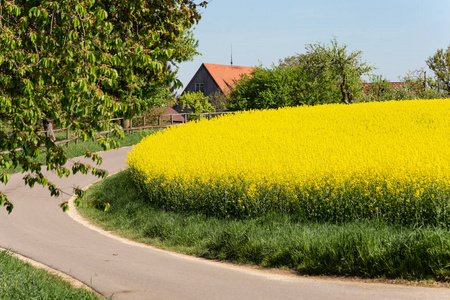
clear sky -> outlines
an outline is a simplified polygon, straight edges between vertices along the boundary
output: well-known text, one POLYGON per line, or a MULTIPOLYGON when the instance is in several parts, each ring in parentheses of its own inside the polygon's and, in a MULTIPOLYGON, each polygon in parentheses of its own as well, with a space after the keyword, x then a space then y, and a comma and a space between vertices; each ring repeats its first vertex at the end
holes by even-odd
POLYGON ((202 18, 194 30, 194 36, 199 42, 199 51, 203 55, 195 57, 193 61, 180 64, 178 75, 185 87, 202 63, 230 64, 231 44, 233 49, 233 64, 241 66, 257 66, 261 64, 265 67, 269 67, 283 58, 305 52, 305 45, 320 42, 327 43, 335 36, 340 44, 346 44, 350 50, 362 50, 363 59, 377 68, 373 74, 382 75, 392 81, 397 81, 409 71, 426 68, 425 60, 441 48, 446 49, 450 44, 450 0, 281 0, 212 0, 206 9, 202 10, 202 18))

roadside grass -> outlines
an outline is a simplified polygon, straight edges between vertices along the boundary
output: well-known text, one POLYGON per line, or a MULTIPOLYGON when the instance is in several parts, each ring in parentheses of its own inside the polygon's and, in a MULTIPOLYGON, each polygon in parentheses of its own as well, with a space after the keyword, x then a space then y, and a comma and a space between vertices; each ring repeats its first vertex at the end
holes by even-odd
POLYGON ((54 275, 50 274, 43 270, 37 269, 26 263, 9 255, 6 251, 0 251, 0 299, 18 300, 31 299, 62 299, 67 300, 72 299, 76 300, 81 299, 99 299, 94 292, 81 288, 73 288, 71 284, 54 275))
POLYGON ((142 192, 135 187, 128 170, 112 176, 92 186, 88 191, 87 197, 88 201, 78 208, 81 214, 106 230, 112 230, 123 236, 161 248, 210 259, 215 259, 239 263, 294 270, 300 274, 321 275, 356 276, 364 278, 403 279, 410 280, 450 282, 450 231, 443 228, 427 226, 410 227, 397 225, 391 225, 375 220, 358 220, 346 223, 335 224, 327 222, 298 221, 289 216, 275 213, 250 219, 237 220, 233 219, 220 219, 199 214, 185 214, 165 211, 151 206, 142 192), (110 203, 111 207, 107 213, 98 210, 89 204, 89 199, 110 203))
MULTIPOLYGON (((84 155, 85 151, 89 150, 94 152, 103 151, 102 147, 96 142, 91 140, 87 140, 86 142, 79 142, 77 143, 74 141, 69 142, 69 145, 62 145, 64 148, 68 157, 68 158, 72 158, 84 155)), ((136 144, 144 137, 155 132, 156 131, 150 130, 144 130, 142 131, 134 131, 130 133, 125 135, 124 139, 119 139, 116 137, 111 137, 116 140, 119 140, 121 147, 128 146, 136 144)), ((16 168, 6 169, 5 171, 9 174, 17 173, 21 171, 21 167, 17 166, 16 168)), ((45 162, 45 153, 41 153, 37 159, 36 157, 36 161, 43 163, 45 162)), ((4 171, 3 170, 0 167, 0 171, 4 171)))
MULTIPOLYGON (((81 143, 76 144, 73 140, 66 148, 66 153, 70 159, 71 158, 83 155, 86 150, 98 152, 99 151, 103 151, 102 147, 96 142, 89 139, 87 142, 81 143)), ((122 147, 134 145, 141 141, 144 137, 153 133, 158 130, 141 130, 139 131, 134 131, 130 133, 125 135, 124 139, 120 139, 116 137, 111 137, 120 142, 120 147, 122 147)))

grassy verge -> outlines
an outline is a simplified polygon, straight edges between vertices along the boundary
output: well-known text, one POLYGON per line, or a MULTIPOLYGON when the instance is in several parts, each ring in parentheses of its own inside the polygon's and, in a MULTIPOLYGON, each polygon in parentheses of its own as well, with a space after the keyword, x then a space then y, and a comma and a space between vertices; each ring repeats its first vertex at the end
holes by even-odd
POLYGON ((0 299, 20 300, 27 299, 72 299, 76 300, 81 299, 99 299, 94 293, 82 288, 74 288, 67 282, 61 279, 57 275, 52 275, 43 270, 37 269, 11 256, 4 251, 0 251, 0 299))
MULTIPOLYGON (((62 146, 65 148, 68 158, 78 157, 84 155, 85 151, 88 150, 96 152, 103 150, 101 146, 96 142, 91 140, 87 140, 89 141, 83 142, 75 143, 75 141, 70 142, 68 146, 62 146)), ((144 137, 155 132, 150 130, 146 130, 144 131, 135 131, 129 134, 126 134, 124 139, 119 140, 122 147, 127 146, 133 145, 137 143, 144 137)), ((21 169, 18 165, 18 167, 10 169, 4 170, 10 174, 16 173, 21 171, 21 169)), ((45 163, 45 153, 41 153, 37 159, 38 162, 45 163)))
POLYGON ((80 208, 80 213, 108 230, 113 230, 127 237, 162 248, 202 257, 263 266, 292 269, 301 274, 324 275, 355 276, 366 278, 390 278, 394 279, 450 281, 450 231, 436 227, 409 227, 397 225, 390 225, 376 220, 362 220, 339 224, 324 223, 310 221, 300 222, 286 215, 278 214, 271 214, 251 219, 242 220, 220 219, 199 214, 184 214, 169 212, 150 206, 142 192, 138 191, 131 181, 129 170, 115 175, 95 185, 88 190, 88 198, 111 203, 111 209, 105 213, 85 205, 80 208))

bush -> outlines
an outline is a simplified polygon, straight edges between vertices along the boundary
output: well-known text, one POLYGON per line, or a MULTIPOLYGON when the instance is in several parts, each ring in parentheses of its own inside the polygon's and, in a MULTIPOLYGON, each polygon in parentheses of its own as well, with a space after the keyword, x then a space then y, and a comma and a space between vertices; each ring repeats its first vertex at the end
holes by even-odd
POLYGON ((371 76, 371 84, 366 84, 365 93, 360 100, 364 102, 373 101, 400 100, 423 99, 428 99, 449 98, 446 92, 435 89, 435 84, 429 79, 425 79, 425 74, 423 70, 411 72, 402 78, 401 77, 401 82, 396 83, 392 83, 388 81, 381 76, 371 76))

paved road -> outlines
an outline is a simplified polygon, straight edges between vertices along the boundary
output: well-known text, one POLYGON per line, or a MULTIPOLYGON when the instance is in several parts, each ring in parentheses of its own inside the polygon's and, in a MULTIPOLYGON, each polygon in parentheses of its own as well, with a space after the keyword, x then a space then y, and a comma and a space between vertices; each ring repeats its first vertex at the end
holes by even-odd
MULTIPOLYGON (((7 186, 0 187, 15 204, 14 212, 9 216, 4 209, 0 209, 0 247, 6 248, 68 274, 90 286, 103 295, 117 299, 312 299, 450 299, 450 289, 414 287, 371 283, 366 283, 288 276, 194 258, 163 251, 150 247, 127 244, 86 227, 61 211, 58 204, 62 201, 67 201, 70 196, 63 196, 57 199, 51 197, 46 189, 39 187, 31 189, 24 185, 21 173, 13 176, 7 186)), ((102 153, 104 167, 112 173, 125 168, 124 160, 129 147, 102 153)), ((92 176, 78 174, 62 180, 51 174, 52 180, 70 194, 74 186, 83 187, 98 179, 92 176)))

